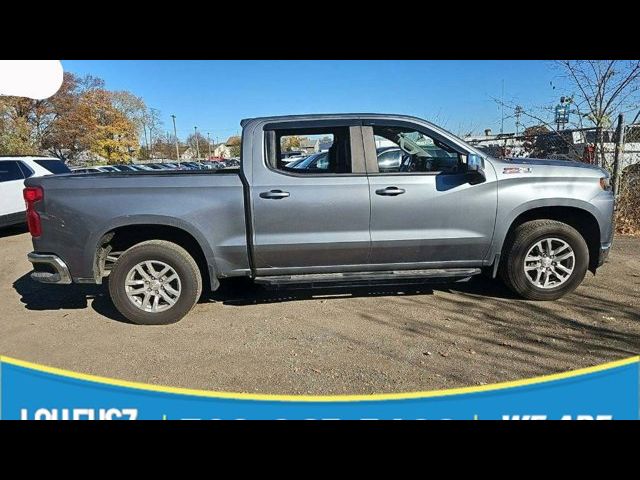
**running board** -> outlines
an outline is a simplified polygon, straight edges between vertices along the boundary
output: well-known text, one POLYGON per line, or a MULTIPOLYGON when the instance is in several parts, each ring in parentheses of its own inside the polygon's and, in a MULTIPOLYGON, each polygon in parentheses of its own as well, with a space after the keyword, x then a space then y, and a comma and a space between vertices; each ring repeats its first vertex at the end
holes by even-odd
POLYGON ((305 274, 255 277, 255 283, 268 286, 284 286, 302 284, 309 286, 335 284, 347 284, 351 286, 366 285, 383 285, 401 283, 425 283, 435 281, 466 281, 472 276, 482 273, 480 268, 451 268, 449 269, 434 269, 387 271, 355 272, 316 274, 305 274))

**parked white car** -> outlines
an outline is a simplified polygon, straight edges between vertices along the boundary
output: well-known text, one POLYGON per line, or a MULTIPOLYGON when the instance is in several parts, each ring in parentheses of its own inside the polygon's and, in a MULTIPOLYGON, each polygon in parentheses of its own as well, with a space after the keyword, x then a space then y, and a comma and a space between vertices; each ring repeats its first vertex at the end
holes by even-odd
POLYGON ((23 196, 24 180, 28 178, 70 172, 69 168, 58 158, 26 156, 0 156, 0 227, 18 224, 25 222, 25 203, 23 196))

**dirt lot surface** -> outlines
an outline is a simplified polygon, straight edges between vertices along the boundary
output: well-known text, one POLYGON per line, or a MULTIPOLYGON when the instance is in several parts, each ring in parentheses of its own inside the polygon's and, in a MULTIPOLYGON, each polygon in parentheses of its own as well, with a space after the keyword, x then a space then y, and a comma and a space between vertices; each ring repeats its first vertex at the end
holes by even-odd
POLYGON ((114 378, 174 386, 228 391, 291 394, 363 394, 441 389, 513 380, 590 366, 640 353, 640 239, 616 237, 609 262, 594 276, 589 273, 583 285, 572 294, 556 302, 533 302, 516 299, 500 283, 480 277, 463 284, 389 288, 303 291, 295 290, 268 291, 243 281, 225 282, 221 290, 202 300, 188 317, 171 326, 147 327, 128 324, 113 308, 104 285, 47 286, 35 283, 28 276, 30 266, 25 257, 31 249, 30 236, 21 229, 0 231, 0 307, 0 354, 47 365, 114 378))

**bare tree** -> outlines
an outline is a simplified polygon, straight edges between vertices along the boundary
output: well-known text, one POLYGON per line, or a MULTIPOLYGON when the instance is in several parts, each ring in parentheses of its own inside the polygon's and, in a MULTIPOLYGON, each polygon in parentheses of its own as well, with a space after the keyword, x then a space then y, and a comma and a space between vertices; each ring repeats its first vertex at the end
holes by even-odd
MULTIPOLYGON (((597 154, 596 162, 611 172, 614 162, 605 155, 605 141, 604 130, 612 127, 613 120, 619 113, 636 112, 640 107, 640 60, 559 60, 554 62, 560 81, 560 88, 570 94, 567 99, 573 114, 571 125, 577 128, 594 127, 596 131, 595 145, 597 154)), ((554 107, 547 106, 541 107, 530 106, 525 108, 520 107, 520 115, 534 121, 539 125, 543 125, 556 135, 558 139, 567 146, 573 156, 581 157, 580 153, 567 136, 561 134, 552 119, 554 107)), ((497 104, 514 112, 518 106, 513 102, 509 102, 494 98, 497 104)))
MULTIPOLYGON (((556 126, 546 119, 549 107, 533 107, 525 108, 512 102, 492 97, 493 101, 499 106, 515 112, 517 108, 521 116, 533 122, 528 126, 523 122, 520 124, 525 127, 523 131, 533 131, 534 127, 545 127, 547 133, 553 133, 560 143, 564 143, 574 156, 579 158, 582 154, 569 139, 558 130, 556 126)), ((505 119, 514 118, 515 114, 505 117, 505 119)), ((545 130, 538 128, 537 131, 540 132, 545 130)))
POLYGON ((582 116, 586 118, 596 129, 596 146, 598 154, 598 163, 609 171, 612 167, 612 163, 605 158, 603 130, 612 126, 612 120, 618 114, 637 110, 640 104, 640 60, 561 60, 556 62, 561 72, 561 76, 566 82, 569 87, 575 90, 574 98, 576 106, 584 112, 582 116))
POLYGON ((154 140, 160 134, 160 130, 163 124, 161 117, 160 110, 153 108, 145 108, 141 118, 141 123, 145 142, 147 146, 147 154, 149 158, 153 158, 154 147, 156 143, 154 140))

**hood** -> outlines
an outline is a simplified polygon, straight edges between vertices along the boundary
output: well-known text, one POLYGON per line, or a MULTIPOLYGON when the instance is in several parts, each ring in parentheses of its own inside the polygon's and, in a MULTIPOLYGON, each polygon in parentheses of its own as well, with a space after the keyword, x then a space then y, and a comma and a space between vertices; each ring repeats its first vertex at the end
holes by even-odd
POLYGON ((566 167, 579 168, 599 172, 608 178, 609 173, 601 167, 577 161, 548 159, 524 158, 506 158, 502 160, 505 166, 539 166, 562 167, 566 167))

